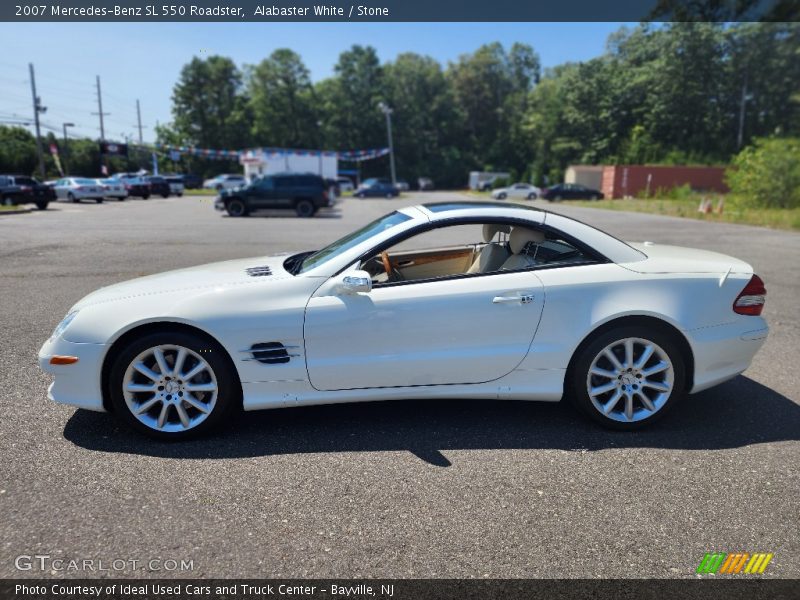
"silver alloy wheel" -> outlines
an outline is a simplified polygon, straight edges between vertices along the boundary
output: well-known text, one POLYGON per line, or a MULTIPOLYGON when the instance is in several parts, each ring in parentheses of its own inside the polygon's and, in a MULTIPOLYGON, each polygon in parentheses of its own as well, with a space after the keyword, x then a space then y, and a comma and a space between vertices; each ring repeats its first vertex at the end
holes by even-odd
POLYGON ((598 353, 592 362, 587 377, 587 391, 593 406, 605 417, 621 422, 637 422, 650 417, 659 411, 666 403, 672 393, 674 380, 674 367, 668 355, 660 346, 649 340, 641 338, 625 338, 611 343, 598 353))
POLYGON ((125 402, 132 415, 142 423, 153 430, 167 432, 181 432, 194 428, 205 420, 213 411, 218 395, 218 384, 213 369, 199 354, 188 348, 176 345, 159 345, 143 351, 131 361, 125 373, 122 384, 125 402))

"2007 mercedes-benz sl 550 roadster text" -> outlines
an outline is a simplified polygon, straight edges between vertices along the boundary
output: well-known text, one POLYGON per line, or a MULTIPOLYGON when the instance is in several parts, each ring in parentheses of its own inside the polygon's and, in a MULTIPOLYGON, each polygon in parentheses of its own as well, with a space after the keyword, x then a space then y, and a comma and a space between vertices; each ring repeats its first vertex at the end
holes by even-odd
POLYGON ((472 202, 424 204, 394 211, 318 251, 221 262, 154 275, 100 289, 75 304, 39 352, 40 367, 55 376, 48 395, 54 401, 96 411, 110 411, 137 430, 161 439, 178 439, 208 431, 238 407, 248 410, 355 401, 426 398, 478 398, 557 401, 566 396, 595 421, 614 428, 632 429, 657 420, 681 397, 729 380, 747 368, 769 332, 761 313, 767 291, 749 264, 723 254, 650 243, 626 243, 576 220, 528 207, 472 202))

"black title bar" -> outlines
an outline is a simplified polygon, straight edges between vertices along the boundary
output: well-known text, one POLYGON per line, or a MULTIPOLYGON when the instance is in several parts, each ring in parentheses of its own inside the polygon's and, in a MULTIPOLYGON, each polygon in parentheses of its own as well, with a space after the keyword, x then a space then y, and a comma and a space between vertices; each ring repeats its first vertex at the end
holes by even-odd
POLYGON ((797 21, 800 14, 800 0, 480 0, 362 0, 356 3, 274 0, 270 2, 251 0, 206 0, 116 1, 87 0, 13 1, 4 0, 0 5, 0 21, 56 22, 119 21, 142 22, 202 21, 253 22, 291 21, 366 22, 508 22, 517 21, 540 22, 695 21, 733 22, 738 21, 797 21))

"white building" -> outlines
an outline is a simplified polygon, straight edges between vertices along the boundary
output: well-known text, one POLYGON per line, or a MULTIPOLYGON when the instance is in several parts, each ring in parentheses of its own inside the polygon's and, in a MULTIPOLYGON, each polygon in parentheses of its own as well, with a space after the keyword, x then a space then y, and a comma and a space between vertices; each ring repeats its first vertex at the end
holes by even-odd
POLYGON ((336 179, 338 174, 338 158, 336 152, 313 150, 298 150, 265 148, 248 150, 241 154, 240 161, 244 168, 245 174, 248 180, 265 175, 290 172, 295 173, 314 173, 328 179, 336 179))

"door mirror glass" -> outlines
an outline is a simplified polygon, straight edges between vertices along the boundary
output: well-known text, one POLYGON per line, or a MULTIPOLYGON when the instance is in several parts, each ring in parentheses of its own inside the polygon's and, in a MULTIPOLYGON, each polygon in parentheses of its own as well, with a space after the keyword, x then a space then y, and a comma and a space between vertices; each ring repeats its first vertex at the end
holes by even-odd
POLYGON ((370 275, 366 271, 358 270, 353 270, 341 276, 341 282, 339 286, 340 292, 348 294, 362 293, 367 293, 371 291, 372 287, 372 281, 370 275))

